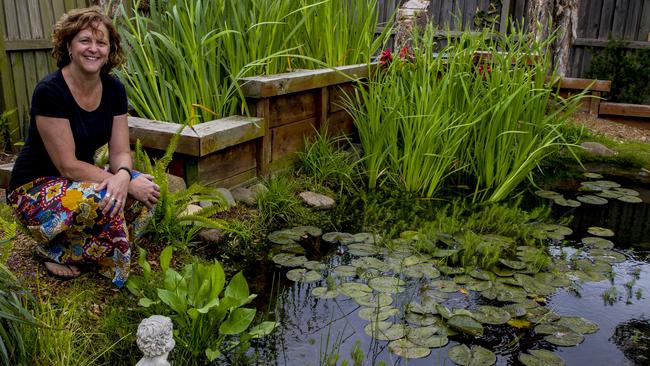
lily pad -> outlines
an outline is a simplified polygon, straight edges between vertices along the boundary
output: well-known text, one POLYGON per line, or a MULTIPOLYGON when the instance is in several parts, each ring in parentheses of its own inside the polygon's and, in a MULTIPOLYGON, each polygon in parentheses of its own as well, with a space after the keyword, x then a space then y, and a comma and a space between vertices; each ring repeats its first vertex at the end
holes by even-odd
POLYGON ((596 195, 604 198, 615 199, 620 197, 624 195, 620 193, 613 190, 604 190, 600 192, 596 192, 596 195))
POLYGON ((420 314, 413 312, 409 312, 406 316, 406 321, 411 324, 423 327, 427 326, 431 326, 438 323, 438 319, 435 315, 429 314, 420 314))
POLYGON ((523 306, 519 304, 516 303, 512 304, 504 305, 502 309, 508 312, 512 318, 519 317, 526 315, 527 311, 527 309, 523 306))
POLYGON ((361 242, 366 243, 373 244, 377 243, 381 241, 381 236, 377 234, 367 233, 358 233, 353 235, 355 242, 361 242))
POLYGON ((288 271, 286 275, 288 279, 297 282, 304 282, 306 283, 318 281, 322 279, 322 275, 318 272, 312 270, 308 271, 303 268, 299 268, 288 271))
POLYGON ((565 207, 573 207, 573 208, 581 206, 581 202, 570 199, 562 198, 557 198, 553 200, 557 205, 565 207))
POLYGON ((381 271, 388 267, 386 263, 374 257, 361 257, 351 261, 352 266, 364 269, 376 269, 381 271))
POLYGON ((621 197, 617 197, 617 199, 623 202, 630 203, 642 203, 643 201, 640 197, 634 196, 619 196, 621 197))
POLYGON ((499 262, 503 264, 505 266, 512 269, 517 270, 521 270, 527 267, 525 262, 503 259, 499 259, 499 262))
POLYGON ((358 256, 369 256, 378 254, 379 250, 375 244, 361 243, 348 244, 348 252, 353 255, 358 256))
POLYGON ((590 234, 601 237, 611 237, 615 235, 615 233, 610 229, 594 226, 588 228, 587 232, 590 234))
POLYGON ((336 274, 340 276, 347 277, 355 276, 357 272, 357 267, 345 265, 340 265, 342 266, 335 267, 333 270, 336 274))
POLYGON ((307 262, 307 258, 303 256, 296 256, 292 254, 284 253, 279 253, 281 254, 273 255, 272 261, 284 267, 298 267, 302 265, 307 262))
POLYGON ((447 280, 435 280, 437 281, 432 281, 430 286, 433 288, 446 293, 452 293, 456 292, 460 289, 459 285, 454 282, 455 281, 447 280))
POLYGON ((481 323, 486 324, 498 325, 507 323, 511 316, 509 312, 502 308, 491 306, 478 306, 477 310, 473 315, 474 319, 481 323))
POLYGON ((489 269, 493 272, 493 273, 500 277, 510 277, 514 275, 514 271, 513 270, 509 268, 505 268, 494 266, 489 269))
POLYGON ((394 277, 377 277, 372 279, 368 282, 368 286, 375 290, 379 292, 386 293, 399 293, 405 290, 404 286, 406 283, 402 280, 398 278, 394 277))
POLYGON ((461 344, 450 348, 448 352, 449 358, 455 363, 462 366, 490 366, 496 363, 496 357, 494 353, 478 345, 474 345, 471 349, 465 345, 461 344))
POLYGON ((290 244, 294 244, 300 239, 300 235, 290 230, 284 230, 274 231, 267 236, 268 240, 275 244, 286 245, 290 244))
POLYGON ((539 349, 534 350, 529 350, 530 354, 522 353, 518 357, 520 362, 526 366, 565 366, 565 363, 563 359, 552 352, 547 350, 539 349))
POLYGON ((479 269, 473 269, 469 274, 471 277, 482 280, 487 281, 493 280, 494 279, 494 275, 486 271, 479 269))
POLYGON ((316 261, 311 260, 311 261, 304 262, 302 266, 307 269, 310 270, 324 270, 326 267, 327 266, 323 263, 316 261))
POLYGON ((389 322, 384 321, 380 321, 376 322, 373 321, 366 325, 364 328, 365 333, 374 338, 378 340, 390 341, 400 339, 405 337, 406 333, 405 326, 401 324, 397 324, 389 322))
POLYGON ((352 282, 346 282, 339 285, 339 291, 343 294, 349 297, 353 298, 366 295, 372 293, 372 289, 367 285, 362 283, 352 282))
POLYGON ((436 249, 431 255, 435 258, 446 258, 451 256, 457 253, 459 251, 456 249, 436 249))
POLYGON ((563 197, 562 194, 561 194, 557 192, 545 190, 539 190, 535 192, 535 196, 536 195, 542 198, 550 199, 561 198, 563 197))
POLYGON ((391 306, 382 307, 378 308, 374 307, 365 307, 361 309, 358 313, 359 317, 365 320, 371 321, 384 321, 389 318, 398 314, 399 314, 399 309, 395 308, 391 306))
POLYGON ((410 331, 407 338, 415 344, 423 347, 434 348, 438 348, 443 347, 448 344, 449 341, 446 335, 433 335, 426 337, 412 337, 410 331))
POLYGON ((357 304, 364 306, 371 307, 383 307, 391 305, 393 303, 393 299, 391 295, 383 293, 377 294, 368 294, 357 296, 353 298, 357 304))
POLYGON ((600 249, 610 249, 614 247, 614 243, 612 241, 599 237, 586 237, 582 239, 581 240, 582 243, 593 248, 600 249))
POLYGON ((388 345, 389 350, 398 356, 409 359, 414 359, 427 357, 431 353, 431 349, 425 347, 421 347, 417 345, 406 339, 400 339, 390 342, 388 345))
POLYGON ((455 275, 465 273, 465 269, 461 267, 460 267, 441 266, 437 268, 446 275, 455 275))
POLYGON ((423 301, 423 304, 415 301, 411 301, 406 307, 407 311, 419 314, 437 314, 437 308, 436 310, 437 303, 433 301, 423 301))
POLYGON ((591 172, 586 172, 582 174, 584 175, 583 176, 587 178, 594 179, 601 179, 604 177, 600 174, 591 172))
POLYGON ((447 325, 451 328, 466 334, 471 335, 475 337, 482 337, 484 329, 482 325, 468 315, 454 315, 447 320, 447 325))
POLYGON ((512 319, 507 322, 507 324, 515 328, 520 329, 525 328, 529 328, 533 325, 530 321, 523 319, 512 319))
POLYGON ((577 333, 584 334, 589 334, 597 332, 599 328, 598 324, 578 316, 564 316, 555 322, 556 323, 565 326, 573 331, 577 333))
POLYGON ((483 281, 474 279, 465 284, 465 287, 470 290, 477 291, 484 291, 492 287, 492 282, 488 281, 483 281))
POLYGON ((602 180, 597 180, 599 181, 588 182, 603 188, 604 189, 606 189, 617 188, 621 186, 620 184, 612 181, 602 180))
POLYGON ((323 240, 329 243, 336 244, 340 244, 347 245, 355 242, 355 238, 352 234, 340 232, 329 232, 322 235, 322 240, 323 240))
POLYGON ((585 203, 595 205, 604 205, 608 203, 608 200, 604 198, 594 195, 581 195, 576 197, 577 200, 583 203, 585 203))
POLYGON ((603 261, 609 263, 621 263, 625 261, 626 257, 622 254, 611 250, 597 249, 592 249, 588 251, 588 252, 591 257, 597 261, 603 261))
POLYGON ((576 346, 584 341, 584 336, 580 334, 569 331, 569 332, 565 333, 563 332, 559 332, 545 336, 543 339, 552 344, 565 347, 576 346))
POLYGON ((559 319, 560 317, 558 314, 549 309, 542 307, 533 308, 529 309, 527 314, 526 319, 532 322, 537 324, 542 323, 549 323, 559 319))
POLYGON ((334 290, 330 290, 329 291, 327 287, 315 287, 311 292, 312 295, 318 298, 327 299, 331 299, 337 297, 339 292, 335 288, 334 290))
POLYGON ((413 265, 406 267, 403 271, 404 275, 414 278, 418 278, 425 277, 430 279, 434 279, 440 277, 440 272, 430 263, 421 263, 419 264, 413 265))
POLYGON ((432 326, 412 327, 406 327, 406 336, 409 340, 414 341, 418 339, 428 338, 435 334, 440 330, 438 327, 431 325, 432 326))
POLYGON ((637 191, 632 189, 626 188, 616 187, 611 189, 611 191, 613 191, 625 196, 638 196, 641 194, 637 191))
POLYGON ((320 228, 313 226, 298 226, 293 228, 289 230, 299 235, 299 237, 303 236, 304 235, 309 235, 314 237, 318 237, 322 235, 322 231, 320 228))

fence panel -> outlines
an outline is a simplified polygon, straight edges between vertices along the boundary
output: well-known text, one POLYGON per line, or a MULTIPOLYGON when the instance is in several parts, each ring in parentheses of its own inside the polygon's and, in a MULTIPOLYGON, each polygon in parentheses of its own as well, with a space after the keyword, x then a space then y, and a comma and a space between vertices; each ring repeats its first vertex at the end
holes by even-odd
POLYGON ((51 49, 50 34, 54 23, 65 12, 75 8, 88 6, 87 0, 3 0, 0 12, 0 61, 2 93, 0 95, 0 111, 17 108, 17 113, 12 116, 9 122, 9 129, 13 141, 17 141, 23 137, 29 121, 29 105, 33 89, 39 80, 55 69, 56 65, 50 54, 51 49))

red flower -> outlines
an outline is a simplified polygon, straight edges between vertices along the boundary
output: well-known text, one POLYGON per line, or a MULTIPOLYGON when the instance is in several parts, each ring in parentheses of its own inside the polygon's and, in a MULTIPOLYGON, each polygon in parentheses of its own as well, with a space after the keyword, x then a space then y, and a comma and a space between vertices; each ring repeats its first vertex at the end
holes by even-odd
POLYGON ((393 57, 391 52, 390 49, 385 49, 381 54, 379 59, 379 63, 381 67, 386 67, 393 61, 393 57))
POLYGON ((411 51, 408 47, 402 47, 399 52, 399 57, 403 60, 407 60, 411 62, 414 62, 414 57, 411 51))
POLYGON ((492 72, 491 66, 488 64, 481 64, 479 67, 479 74, 483 76, 483 80, 486 80, 488 75, 492 72))

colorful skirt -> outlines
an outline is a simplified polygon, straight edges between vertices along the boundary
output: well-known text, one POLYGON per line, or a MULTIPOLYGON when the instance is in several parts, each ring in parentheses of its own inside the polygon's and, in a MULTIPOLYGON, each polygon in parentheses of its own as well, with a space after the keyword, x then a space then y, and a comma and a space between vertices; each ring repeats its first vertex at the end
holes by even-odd
POLYGON ((41 177, 18 188, 9 194, 8 199, 19 219, 27 228, 38 244, 37 250, 39 254, 59 264, 70 265, 96 264, 99 272, 112 280, 116 286, 121 287, 125 284, 130 271, 131 253, 130 242, 142 234, 154 211, 136 200, 128 199, 122 214, 111 217, 102 213, 100 202, 106 193, 105 189, 99 192, 94 191, 96 183, 72 181, 62 177, 41 177))

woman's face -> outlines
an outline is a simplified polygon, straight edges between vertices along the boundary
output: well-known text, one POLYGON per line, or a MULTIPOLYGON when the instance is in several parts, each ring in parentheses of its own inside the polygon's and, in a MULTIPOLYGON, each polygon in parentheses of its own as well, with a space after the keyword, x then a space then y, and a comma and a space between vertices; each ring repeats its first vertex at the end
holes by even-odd
POLYGON ((107 62, 110 50, 110 45, 108 36, 109 32, 103 23, 98 23, 93 27, 86 27, 77 33, 68 46, 71 58, 71 66, 86 74, 92 74, 99 73, 104 64, 107 62))

